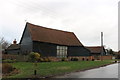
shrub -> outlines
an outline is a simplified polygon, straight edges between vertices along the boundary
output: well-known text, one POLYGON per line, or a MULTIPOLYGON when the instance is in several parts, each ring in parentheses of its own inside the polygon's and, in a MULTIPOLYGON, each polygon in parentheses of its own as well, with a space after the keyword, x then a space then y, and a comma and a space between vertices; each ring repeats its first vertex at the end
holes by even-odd
POLYGON ((62 58, 61 61, 65 61, 65 58, 62 58))
POLYGON ((33 61, 38 61, 40 57, 40 54, 39 53, 31 52, 29 55, 29 60, 35 62, 33 61))
POLYGON ((94 61, 94 59, 91 60, 94 61))
POLYGON ((86 59, 82 58, 82 62, 83 61, 86 59))
POLYGON ((51 61, 48 57, 48 62, 52 62, 51 61))
POLYGON ((42 58, 44 59, 44 62, 50 62, 50 59, 47 57, 42 58))
POLYGON ((86 59, 86 61, 89 61, 89 59, 86 59))
POLYGON ((71 58, 71 61, 74 61, 74 58, 71 58))
POLYGON ((68 61, 68 59, 63 57, 61 60, 62 61, 68 61))
POLYGON ((78 58, 71 58, 71 61, 78 61, 78 58))
POLYGON ((44 62, 49 62, 48 58, 44 58, 44 62))
POLYGON ((12 65, 7 63, 3 63, 2 66, 2 73, 4 74, 9 73, 15 69, 15 67, 14 69, 12 65))
POLYGON ((43 58, 39 58, 38 61, 39 62, 44 62, 44 59, 43 58))

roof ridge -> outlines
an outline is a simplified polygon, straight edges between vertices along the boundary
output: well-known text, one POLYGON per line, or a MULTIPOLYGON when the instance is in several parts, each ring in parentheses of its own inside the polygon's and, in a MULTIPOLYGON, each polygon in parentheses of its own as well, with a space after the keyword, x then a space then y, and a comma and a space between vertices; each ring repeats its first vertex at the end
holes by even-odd
POLYGON ((101 46, 84 46, 87 47, 103 47, 101 46))
POLYGON ((69 33, 75 33, 73 32, 67 31, 56 29, 46 27, 34 24, 28 22, 25 24, 29 24, 32 25, 36 27, 41 27, 46 29, 59 31, 69 33))

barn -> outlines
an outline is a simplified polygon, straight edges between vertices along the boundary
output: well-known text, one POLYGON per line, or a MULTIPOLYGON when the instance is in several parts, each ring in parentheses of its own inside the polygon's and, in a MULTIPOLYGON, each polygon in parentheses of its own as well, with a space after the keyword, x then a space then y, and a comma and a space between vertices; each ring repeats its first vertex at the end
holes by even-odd
POLYGON ((20 49, 22 54, 25 54, 31 52, 37 52, 41 54, 41 56, 51 56, 60 58, 64 57, 73 56, 89 56, 91 55, 89 50, 84 47, 82 43, 81 43, 73 32, 69 32, 55 29, 48 28, 40 26, 33 24, 27 22, 24 30, 20 41, 21 49, 20 49))
POLYGON ((105 56, 106 54, 105 48, 101 46, 92 46, 88 47, 85 47, 90 50, 92 56, 101 56, 101 55, 105 56))

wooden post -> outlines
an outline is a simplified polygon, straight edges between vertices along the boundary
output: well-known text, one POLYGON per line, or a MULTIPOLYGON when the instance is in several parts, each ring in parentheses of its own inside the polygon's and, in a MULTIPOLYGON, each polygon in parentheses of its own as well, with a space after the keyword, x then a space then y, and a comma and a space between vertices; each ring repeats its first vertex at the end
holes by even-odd
POLYGON ((37 71, 35 70, 34 70, 34 74, 35 76, 37 71))
POLYGON ((37 75, 37 62, 38 61, 34 62, 35 70, 34 71, 34 75, 37 75))

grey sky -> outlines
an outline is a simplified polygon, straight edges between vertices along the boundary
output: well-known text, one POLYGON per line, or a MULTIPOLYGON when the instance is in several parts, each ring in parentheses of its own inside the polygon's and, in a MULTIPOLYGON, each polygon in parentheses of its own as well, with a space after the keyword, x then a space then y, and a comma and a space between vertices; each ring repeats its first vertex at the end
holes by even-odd
POLYGON ((118 46, 118 1, 120 0, 0 0, 0 25, 0 30, 2 30, 2 33, 0 33, 0 37, 1 36, 5 37, 8 41, 12 42, 15 38, 19 41, 21 37, 23 30, 25 26, 25 20, 34 24, 35 24, 50 28, 59 29, 61 30, 74 32, 82 43, 86 46, 99 46, 100 44, 100 32, 103 32, 104 34, 104 45, 106 45, 106 48, 112 48, 113 50, 117 50, 118 46))

